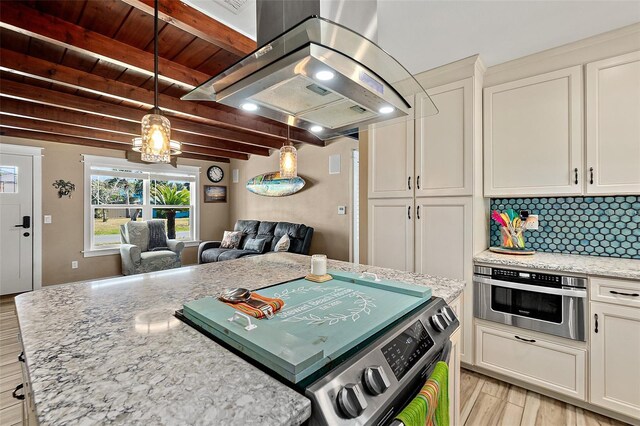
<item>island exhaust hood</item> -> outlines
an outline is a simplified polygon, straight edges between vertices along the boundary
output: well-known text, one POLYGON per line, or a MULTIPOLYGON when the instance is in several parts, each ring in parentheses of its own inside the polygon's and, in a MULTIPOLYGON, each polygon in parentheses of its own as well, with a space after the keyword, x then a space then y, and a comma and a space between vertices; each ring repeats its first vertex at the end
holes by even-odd
POLYGON ((292 4, 310 5, 314 1, 294 2, 268 0, 263 7, 258 1, 258 42, 261 47, 238 62, 184 96, 182 100, 212 101, 260 115, 313 133, 324 140, 357 132, 359 127, 401 117, 414 118, 413 106, 404 98, 419 93, 423 95, 420 105, 420 116, 436 115, 437 109, 423 88, 408 71, 391 56, 370 40, 339 24, 317 16, 311 16, 301 21, 291 16, 305 12, 290 10, 292 4), (278 25, 286 28, 287 20, 296 19, 296 24, 266 43, 261 43, 261 34, 277 34, 278 25), (269 22, 267 31, 261 31, 261 22, 269 22), (271 4, 282 4, 281 10, 271 8, 271 4))

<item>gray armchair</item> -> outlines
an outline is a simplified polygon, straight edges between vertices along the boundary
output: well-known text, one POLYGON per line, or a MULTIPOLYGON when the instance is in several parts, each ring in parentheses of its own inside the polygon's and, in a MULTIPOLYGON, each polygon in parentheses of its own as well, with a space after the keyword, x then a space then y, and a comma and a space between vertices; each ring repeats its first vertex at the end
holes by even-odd
POLYGON ((125 275, 130 275, 165 270, 181 267, 181 253, 184 248, 184 243, 179 241, 165 238, 166 243, 166 247, 160 247, 150 248, 150 237, 149 222, 161 222, 164 228, 164 221, 154 221, 142 222, 132 221, 120 226, 121 240, 120 250, 122 267, 122 273, 125 275))

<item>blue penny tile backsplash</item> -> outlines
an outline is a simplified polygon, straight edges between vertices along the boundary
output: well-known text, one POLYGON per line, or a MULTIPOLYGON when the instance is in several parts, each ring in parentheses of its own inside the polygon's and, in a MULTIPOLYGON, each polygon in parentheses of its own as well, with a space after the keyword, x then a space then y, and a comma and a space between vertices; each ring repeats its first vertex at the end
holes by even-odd
MULTIPOLYGON (((539 230, 525 230, 526 247, 537 251, 599 256, 640 259, 640 196, 608 196, 604 197, 562 197, 528 198, 503 198, 491 199, 491 210, 504 211, 508 209, 526 210, 531 214, 539 214, 539 230)), ((501 242, 499 226, 491 219, 490 232, 490 246, 499 246, 501 242)))

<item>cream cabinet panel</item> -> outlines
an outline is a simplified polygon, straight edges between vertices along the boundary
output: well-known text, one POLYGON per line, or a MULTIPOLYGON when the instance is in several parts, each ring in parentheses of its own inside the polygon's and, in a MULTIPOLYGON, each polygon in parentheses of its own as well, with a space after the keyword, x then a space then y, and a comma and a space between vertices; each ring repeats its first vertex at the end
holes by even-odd
POLYGON ((594 302, 591 306, 591 349, 590 353, 591 403, 635 418, 640 420, 640 309, 604 303, 594 302), (596 332, 596 320, 598 333, 596 332))
MULTIPOLYGON (((415 167, 416 183, 415 196, 462 195, 472 195, 473 145, 473 105, 472 101, 473 89, 473 79, 469 78, 460 81, 430 89, 427 92, 439 110, 438 114, 416 119, 415 167)), ((416 96, 416 117, 422 117, 422 104, 425 100, 424 96, 416 96)))
POLYGON ((514 328, 512 333, 500 328, 494 328, 483 323, 476 325, 476 365, 520 380, 544 387, 550 390, 584 400, 586 393, 586 350, 576 348, 541 339, 537 336, 531 335, 524 330, 514 328))
MULTIPOLYGON (((461 386, 460 353, 460 329, 451 335, 450 340, 452 345, 448 366, 449 364, 448 388, 450 405, 449 409, 450 413, 450 424, 455 426, 460 425, 460 390, 461 386)), ((452 305, 456 303, 455 300, 452 305)))
POLYGON ((369 247, 368 262, 371 265, 390 268, 405 271, 413 271, 414 241, 414 216, 413 199, 370 199, 368 203, 368 243, 369 247))
POLYGON ((575 195, 582 193, 583 160, 582 113, 583 94, 581 65, 491 87, 484 88, 484 136, 485 196, 490 197, 502 196, 575 195))
POLYGON ((586 68, 586 94, 587 184, 587 194, 640 194, 640 50, 632 53, 588 64, 586 68))
POLYGON ((470 308, 473 304, 472 267, 472 197, 443 197, 429 198, 416 198, 415 227, 416 242, 415 261, 415 272, 464 281, 468 284, 460 298, 461 303, 459 317, 461 325, 461 360, 466 363, 473 364, 473 327, 473 316, 470 308))
POLYGON ((412 119, 408 120, 403 118, 391 123, 385 123, 369 127, 368 198, 412 197, 415 184, 413 175, 414 163, 414 123, 412 119))
POLYGON ((590 297, 592 301, 596 301, 636 307, 640 310, 640 281, 625 280, 602 277, 589 277, 590 289, 590 297))

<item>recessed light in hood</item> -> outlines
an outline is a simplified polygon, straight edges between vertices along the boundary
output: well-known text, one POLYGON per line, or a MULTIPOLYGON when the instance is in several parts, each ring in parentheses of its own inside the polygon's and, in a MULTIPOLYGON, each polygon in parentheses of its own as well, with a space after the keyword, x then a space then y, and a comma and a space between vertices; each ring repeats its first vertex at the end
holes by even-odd
POLYGON ((315 126, 322 128, 322 132, 314 132, 319 138, 328 139, 352 133, 360 127, 399 117, 413 116, 412 106, 405 100, 405 96, 421 93, 426 98, 422 103, 422 112, 424 116, 435 114, 437 110, 422 87, 404 67, 374 43, 349 29, 326 19, 313 16, 301 22, 218 75, 204 83, 181 99, 188 100, 212 100, 238 109, 250 104, 257 106, 253 113, 273 119, 288 125, 308 130, 315 126))

